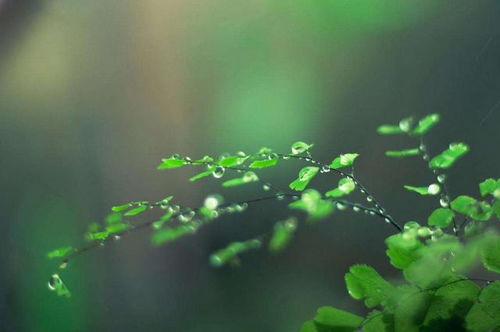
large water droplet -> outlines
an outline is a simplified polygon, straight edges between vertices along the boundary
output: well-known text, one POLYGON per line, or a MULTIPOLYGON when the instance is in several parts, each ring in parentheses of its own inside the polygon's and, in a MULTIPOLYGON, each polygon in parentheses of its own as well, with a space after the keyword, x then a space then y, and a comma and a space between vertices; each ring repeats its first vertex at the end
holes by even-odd
POLYGON ((262 188, 263 188, 264 191, 269 191, 271 187, 267 184, 264 184, 262 188))
POLYGON ((437 195, 439 193, 441 189, 439 185, 437 184, 433 184, 429 185, 427 190, 429 194, 433 195, 437 195))
POLYGON ((357 206, 353 206, 352 209, 354 212, 359 212, 361 209, 357 206))
POLYGON ((336 204, 336 208, 339 210, 345 210, 347 207, 348 206, 342 203, 338 202, 336 204))
POLYGON ((214 178, 220 178, 224 175, 225 171, 225 168, 221 166, 217 166, 214 170, 212 174, 214 178))
POLYGON ((449 206, 449 198, 446 196, 442 196, 440 199, 440 203, 441 207, 446 208, 449 206))
POLYGON ((49 278, 48 282, 48 286, 49 290, 54 291, 55 291, 62 282, 62 281, 58 274, 54 274, 49 278))
POLYGON ((243 176, 243 181, 247 183, 250 182, 258 181, 258 177, 256 173, 251 171, 247 171, 243 176))
POLYGON ((223 200, 222 196, 218 195, 209 195, 204 201, 204 207, 210 210, 215 210, 221 203, 222 205, 223 200))
POLYGON ((446 175, 444 174, 439 174, 437 177, 437 181, 440 183, 444 183, 446 179, 446 175))
POLYGON ((366 199, 368 202, 372 202, 373 201, 373 197, 371 196, 367 196, 366 199))

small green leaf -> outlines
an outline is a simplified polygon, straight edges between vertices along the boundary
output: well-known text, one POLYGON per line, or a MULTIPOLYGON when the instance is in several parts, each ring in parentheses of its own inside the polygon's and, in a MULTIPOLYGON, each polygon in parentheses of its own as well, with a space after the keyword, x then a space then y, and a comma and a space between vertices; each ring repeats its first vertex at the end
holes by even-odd
POLYGON ((116 206, 114 206, 110 209, 114 212, 119 212, 130 208, 131 206, 131 205, 127 203, 127 204, 120 205, 116 206))
POLYGON ((87 240, 91 241, 100 240, 105 240, 109 235, 109 233, 105 231, 101 231, 103 232, 90 232, 86 233, 86 236, 87 240))
POLYGON ((451 202, 451 208, 457 212, 467 215, 477 202, 477 200, 471 197, 465 195, 461 195, 455 199, 451 202))
POLYGON ((211 163, 215 160, 213 158, 207 155, 202 158, 194 161, 192 161, 192 165, 196 165, 207 164, 211 163))
POLYGON ((175 168, 176 168, 184 166, 186 163, 187 162, 183 159, 173 158, 164 158, 166 159, 162 159, 162 163, 156 168, 160 170, 166 169, 175 168))
POLYGON ((370 308, 379 305, 385 305, 391 294, 394 290, 393 286, 382 278, 373 268, 367 265, 353 265, 345 276, 345 280, 349 294, 355 299, 365 299, 365 305, 370 308))
POLYGON ((217 251, 210 256, 210 263, 214 266, 219 267, 236 258, 238 254, 248 251, 248 250, 260 248, 262 244, 259 239, 252 239, 247 241, 241 242, 234 242, 230 244, 225 248, 217 251))
POLYGON ((297 227, 297 218, 292 217, 284 221, 278 222, 275 224, 273 234, 269 243, 269 250, 274 253, 282 251, 288 244, 292 238, 293 234, 297 227))
POLYGON ((353 166, 355 159, 360 155, 356 153, 348 153, 346 154, 342 154, 334 159, 331 163, 330 166, 332 168, 337 169, 345 167, 353 166))
POLYGON ((344 196, 350 193, 355 189, 355 185, 354 181, 350 178, 343 178, 338 182, 338 187, 332 190, 327 192, 325 195, 327 197, 332 197, 336 198, 344 196))
POLYGON ((385 240, 386 244, 388 248, 386 252, 387 255, 390 259, 390 263, 397 268, 401 269, 405 269, 409 266, 419 258, 418 250, 424 246, 417 237, 417 231, 415 228, 414 230, 406 231, 402 234, 396 234, 389 237, 385 240))
POLYGON ((404 132, 399 126, 391 125, 382 125, 377 128, 377 132, 382 135, 388 135, 399 134, 403 134, 404 132))
POLYGON ((430 114, 421 119, 416 127, 413 131, 413 134, 418 135, 423 135, 429 131, 432 127, 438 123, 440 119, 440 115, 438 114, 430 114))
POLYGON ((333 332, 337 331, 342 332, 352 332, 356 331, 359 326, 362 322, 363 318, 354 314, 338 309, 331 307, 321 307, 317 309, 317 313, 313 320, 318 332, 333 332))
POLYGON ((141 205, 124 213, 124 216, 134 216, 139 214, 147 210, 148 206, 144 205, 141 205))
POLYGON ((500 201, 498 198, 494 203, 492 207, 493 212, 495 213, 496 217, 500 219, 500 201))
POLYGON ((489 194, 493 194, 497 188, 497 181, 491 178, 490 178, 488 179, 487 179, 481 183, 479 185, 481 196, 483 197, 489 194))
POLYGON ((164 228, 160 229, 153 234, 151 240, 152 240, 152 244, 157 246, 168 243, 174 241, 183 236, 189 234, 194 234, 200 225, 198 223, 191 222, 191 223, 181 225, 176 227, 170 228, 164 228))
POLYGON ((308 166, 303 168, 299 171, 299 175, 297 179, 290 183, 289 186, 292 189, 297 191, 301 191, 305 189, 311 180, 315 177, 319 170, 319 167, 308 166))
POLYGON ((434 210, 428 219, 428 224, 431 226, 436 226, 442 228, 448 227, 453 220, 454 216, 455 216, 453 211, 449 209, 445 208, 439 208, 435 210, 434 210))
POLYGON ((313 144, 308 144, 304 142, 300 141, 296 141, 298 142, 293 143, 291 147, 292 154, 295 155, 301 154, 304 153, 313 147, 313 144))
POLYGON ((448 149, 444 151, 440 154, 434 157, 429 163, 429 168, 437 168, 446 169, 450 167, 462 156, 469 151, 469 147, 463 143, 451 143, 448 149))
POLYGON ((122 215, 119 213, 112 213, 108 215, 105 220, 106 222, 106 224, 110 224, 119 223, 122 219, 122 215))
POLYGON ((270 158, 272 159, 268 159, 254 160, 249 166, 249 168, 255 168, 259 169, 264 168, 271 167, 276 165, 278 161, 278 158, 270 158))
POLYGON ((199 173, 195 175, 188 180, 191 182, 193 182, 199 179, 209 176, 213 174, 213 168, 211 168, 207 170, 199 173))
POLYGON ((73 250, 74 249, 70 246, 64 246, 66 247, 61 247, 53 250, 47 253, 47 257, 50 259, 56 258, 60 258, 66 256, 69 252, 73 250))
POLYGON ((386 151, 385 154, 386 156, 399 158, 411 156, 415 156, 420 154, 420 152, 418 148, 413 148, 415 149, 410 149, 394 151, 386 151))
MULTIPOLYGON (((481 257, 483 264, 488 270, 496 273, 500 273, 500 237, 496 236, 496 237, 492 239, 486 244, 481 253, 481 257)), ((499 300, 500 302, 500 297, 499 300)))
POLYGON ((257 181, 259 179, 256 173, 250 171, 245 173, 242 177, 231 179, 224 182, 222 184, 223 187, 231 187, 240 185, 257 181))
POLYGON ((309 189, 302 192, 301 199, 289 204, 290 209, 297 209, 302 210, 308 213, 309 217, 313 219, 318 219, 323 218, 329 215, 333 212, 333 203, 327 200, 323 200, 321 194, 317 191, 313 189, 309 189))
POLYGON ((250 156, 241 157, 243 156, 227 156, 229 157, 225 157, 218 161, 217 164, 224 167, 232 167, 240 165, 244 163, 249 157, 250 156))
POLYGON ((412 191, 416 192, 421 195, 435 195, 439 193, 440 192, 440 188, 439 185, 435 184, 432 184, 427 187, 418 187, 406 185, 404 185, 404 188, 410 191, 412 191))
POLYGON ((121 223, 116 223, 106 227, 106 232, 110 234, 122 232, 129 229, 131 227, 129 224, 121 223))
POLYGON ((173 212, 169 212, 161 216, 159 220, 153 222, 152 225, 153 228, 158 230, 159 229, 163 226, 164 223, 171 219, 173 212))

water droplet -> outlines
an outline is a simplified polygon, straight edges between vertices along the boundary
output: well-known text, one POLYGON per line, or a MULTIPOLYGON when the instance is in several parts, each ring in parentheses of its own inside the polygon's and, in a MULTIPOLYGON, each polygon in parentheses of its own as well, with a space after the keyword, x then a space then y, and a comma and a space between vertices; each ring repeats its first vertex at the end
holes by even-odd
POLYGON ((373 197, 371 196, 367 196, 366 199, 368 202, 372 202, 373 201, 373 197))
POLYGON ((215 254, 210 256, 210 264, 213 266, 217 266, 215 267, 221 266, 223 262, 220 256, 215 254))
POLYGON ((444 183, 446 179, 446 175, 444 174, 439 174, 437 177, 437 181, 442 184, 443 183, 444 183))
POLYGON ((67 265, 68 267, 68 262, 69 261, 65 260, 61 262, 58 267, 60 269, 66 269, 67 265))
POLYGON ((339 210, 345 210, 347 207, 348 206, 339 202, 336 203, 336 208, 339 210))
POLYGON ((391 219, 390 218, 386 218, 384 219, 386 223, 391 223, 391 219))
POLYGON ((283 154, 282 159, 286 160, 290 159, 290 156, 286 155, 284 155, 283 154))
POLYGON ((422 157, 424 161, 428 161, 430 158, 428 154, 424 154, 422 157))
POLYGON ((371 210, 370 209, 369 214, 373 216, 374 215, 376 214, 375 211, 371 210))
POLYGON ((427 190, 429 194, 433 195, 437 195, 440 192, 441 188, 438 184, 432 184, 430 185, 429 185, 427 190))
POLYGON ((446 208, 449 206, 449 197, 448 197, 445 195, 440 198, 440 203, 441 207, 446 208))
POLYGON ((426 151, 426 145, 422 143, 422 144, 419 145, 419 150, 423 152, 426 151))
POLYGON ((280 192, 276 194, 276 198, 279 200, 283 200, 285 197, 286 196, 282 193, 280 192))
POLYGON ((352 208, 354 212, 359 212, 360 210, 361 209, 357 206, 353 206, 352 208))
POLYGON ((259 179, 256 173, 251 171, 247 171, 243 176, 243 181, 248 183, 249 182, 259 181, 257 180, 259 179))
POLYGON ((184 160, 188 163, 192 163, 192 159, 189 157, 185 157, 184 160))
POLYGON ((184 222, 183 223, 191 221, 194 216, 195 216, 195 212, 194 211, 190 209, 185 209, 187 210, 182 211, 178 218, 180 222, 184 222))
POLYGON ((215 210, 223 201, 223 200, 222 196, 218 195, 208 195, 204 201, 204 207, 210 210, 215 210))
POLYGON ((121 239, 122 238, 118 235, 114 235, 113 238, 113 240, 117 241, 121 239))
POLYGON ((48 286, 49 290, 54 291, 57 289, 60 284, 62 284, 62 281, 58 274, 54 274, 49 278, 48 282, 48 286))
POLYGON ((264 184, 262 187, 264 191, 268 191, 272 188, 267 184, 264 184))
POLYGON ((236 204, 235 206, 235 210, 238 212, 243 212, 248 206, 248 204, 246 203, 239 203, 241 204, 236 204))
POLYGON ((399 126, 401 130, 405 132, 409 132, 413 124, 413 118, 405 118, 399 122, 399 126))
POLYGON ((220 178, 224 175, 225 171, 225 168, 221 166, 217 166, 214 170, 212 174, 214 178, 220 178))
POLYGON ((241 157, 245 157, 246 155, 246 153, 242 151, 240 151, 236 153, 237 155, 241 157))
POLYGON ((323 165, 320 170, 321 173, 327 173, 331 171, 331 168, 327 165, 323 165))
POLYGON ((278 154, 274 153, 272 153, 268 155, 267 158, 271 160, 273 159, 277 159, 279 158, 278 154))
POLYGON ((413 221, 409 221, 404 224, 404 230, 407 231, 414 229, 416 229, 420 228, 420 224, 417 222, 413 221))

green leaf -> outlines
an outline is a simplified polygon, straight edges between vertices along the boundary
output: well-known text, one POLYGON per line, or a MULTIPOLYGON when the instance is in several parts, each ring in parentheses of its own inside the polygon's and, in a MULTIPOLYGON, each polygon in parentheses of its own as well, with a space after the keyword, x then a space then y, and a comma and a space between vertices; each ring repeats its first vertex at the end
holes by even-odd
POLYGON ((353 165, 355 160, 359 155, 360 154, 354 153, 348 153, 346 154, 341 154, 341 155, 337 157, 331 162, 330 167, 336 169, 352 166, 353 165))
POLYGON ((318 332, 318 329, 317 331, 316 326, 313 320, 309 320, 311 321, 306 321, 302 326, 300 330, 300 332, 318 332))
MULTIPOLYGON (((487 243, 484 247, 481 252, 481 259, 484 266, 488 270, 496 273, 500 273, 500 237, 496 236, 496 237, 487 243)), ((499 300, 500 302, 500 297, 499 300)))
POLYGON ((181 159, 170 157, 172 158, 168 158, 162 159, 162 163, 156 168, 160 170, 165 169, 176 168, 184 166, 186 163, 187 162, 183 159, 181 159))
POLYGON ((147 210, 148 206, 144 205, 141 205, 124 213, 124 216, 134 216, 139 214, 147 210))
POLYGON ((497 188, 497 181, 491 178, 490 178, 488 179, 487 179, 481 183, 479 185, 481 196, 483 197, 489 194, 493 194, 497 188))
POLYGON ((106 220, 106 224, 110 224, 119 223, 122 219, 122 215, 119 213, 112 213, 107 216, 106 217, 105 222, 106 220))
POLYGON ((49 279, 48 283, 48 287, 50 291, 55 291, 58 296, 69 298, 71 295, 70 291, 68 289, 58 274, 53 274, 49 279))
POLYGON ((448 227, 453 220, 453 219, 455 215, 453 211, 449 209, 445 208, 439 208, 435 210, 434 210, 428 219, 428 224, 431 226, 436 226, 442 228, 448 227))
POLYGON ((258 181, 259 179, 256 173, 250 171, 245 173, 242 177, 231 179, 224 182, 222 184, 223 187, 229 187, 236 186, 244 184, 258 181))
POLYGON ((122 232, 129 229, 131 227, 129 224, 121 223, 114 223, 116 224, 112 224, 106 227, 106 232, 110 234, 122 232))
POLYGON ((70 246, 64 246, 66 247, 61 247, 53 250, 47 253, 47 257, 50 259, 56 258, 60 258, 65 256, 74 249, 70 246))
POLYGON ((391 125, 382 125, 377 128, 377 132, 380 134, 384 135, 403 134, 404 132, 399 126, 391 125))
POLYGON ((469 151, 469 147, 464 143, 451 143, 448 149, 444 151, 440 154, 431 159, 429 163, 429 168, 437 168, 446 169, 450 167, 462 156, 469 151))
POLYGON ((385 312, 381 312, 377 310, 374 310, 369 313, 364 322, 363 327, 363 332, 394 332, 393 321, 392 316, 385 312))
POLYGON ((158 230, 159 229, 163 226, 163 224, 169 220, 170 220, 173 215, 173 212, 169 212, 161 216, 159 220, 153 222, 152 225, 153 228, 158 230))
POLYGON ((229 157, 225 157, 218 161, 217 164, 224 167, 232 167, 240 165, 246 161, 249 157, 250 156, 241 157, 243 156, 227 156, 229 157))
POLYGON ((238 254, 254 249, 260 248, 262 243, 259 239, 252 239, 247 241, 241 242, 234 242, 230 244, 225 248, 217 251, 210 256, 210 261, 213 266, 219 267, 236 258, 238 254))
POLYGON ((302 210, 308 213, 309 217, 313 219, 318 219, 323 218, 329 215, 333 212, 334 205, 331 201, 323 200, 321 194, 317 191, 313 189, 309 189, 302 192, 301 199, 289 204, 290 209, 297 209, 302 210))
POLYGON ((468 216, 475 220, 486 221, 490 219, 493 213, 493 208, 486 202, 479 202, 475 199, 465 195, 463 195, 458 197, 451 202, 451 208, 457 212, 468 216))
POLYGON ((434 125, 438 123, 440 119, 440 115, 435 113, 436 114, 432 114, 428 115, 421 119, 416 127, 413 131, 414 136, 415 135, 423 135, 427 133, 434 125))
POLYGON ((168 243, 174 241, 183 236, 189 234, 194 234, 198 228, 199 228, 200 224, 193 222, 181 225, 176 227, 170 228, 162 228, 155 232, 152 236, 152 244, 157 246, 168 243))
POLYGON ((341 197, 350 193, 355 189, 355 185, 354 181, 350 178, 343 178, 338 182, 338 187, 332 190, 327 192, 325 195, 327 197, 334 197, 336 198, 341 197))
POLYGON ((394 290, 394 287, 386 281, 371 267, 367 265, 353 265, 345 276, 346 283, 349 294, 355 299, 365 299, 365 305, 369 308, 379 305, 386 305, 387 301, 394 290))
POLYGON ((101 241, 106 239, 109 235, 110 234, 106 231, 101 231, 103 232, 90 232, 86 233, 86 239, 90 241, 101 240, 101 241))
POLYGON ((216 168, 214 167, 199 173, 195 175, 188 180, 191 182, 193 182, 202 178, 209 176, 213 174, 213 168, 216 168))
POLYGON ((331 307, 319 307, 316 315, 314 318, 314 322, 318 331, 325 332, 348 332, 355 331, 362 322, 364 318, 345 311, 331 307))
POLYGON ((301 191, 305 189, 311 180, 315 177, 319 170, 319 167, 308 166, 303 168, 299 171, 299 175, 297 179, 290 183, 289 186, 292 189, 297 191, 301 191))
POLYGON ((465 320, 467 331, 475 332, 496 331, 500 325, 500 281, 495 281, 495 282, 487 286, 481 291, 477 301, 476 301, 467 314, 465 320))
POLYGON ((192 165, 199 165, 204 164, 211 163, 215 160, 213 158, 207 155, 202 158, 194 161, 192 161, 192 165))
POLYGON ((404 269, 417 260, 420 256, 417 251, 424 246, 422 242, 421 243, 417 237, 417 230, 406 231, 404 234, 396 234, 389 237, 385 240, 386 244, 388 248, 386 252, 387 255, 390 259, 390 263, 397 268, 404 269))
POLYGON ((439 193, 440 191, 440 186, 436 184, 432 184, 427 187, 417 187, 408 185, 404 185, 404 188, 410 191, 412 191, 416 192, 421 195, 435 195, 439 193))
POLYGON ((427 310, 432 299, 432 295, 413 289, 413 291, 409 291, 409 294, 404 294, 400 295, 400 300, 394 311, 394 331, 409 332, 419 332, 427 310))
POLYGON ((293 143, 291 147, 292 154, 295 155, 301 154, 304 153, 310 149, 315 145, 311 144, 308 144, 304 142, 300 141, 296 141, 298 142, 293 143))
POLYGON ((464 317, 472 306, 478 295, 480 290, 479 286, 473 282, 468 280, 463 280, 459 281, 453 281, 438 288, 434 295, 426 314, 424 322, 424 326, 433 327, 437 332, 439 327, 442 329, 446 327, 439 324, 451 324, 451 320, 460 317, 464 317))
POLYGON ((270 158, 272 159, 268 159, 254 160, 249 166, 249 168, 255 168, 259 169, 264 168, 271 167, 276 165, 278 161, 278 158, 270 158))
POLYGON ((394 157, 399 158, 411 156, 415 156, 420 154, 420 152, 418 148, 413 148, 415 149, 411 149, 392 151, 393 150, 387 151, 386 150, 385 155, 389 157, 394 157))
POLYGON ((498 198, 494 203, 492 209, 496 216, 496 217, 500 219, 500 201, 498 198))
POLYGON ((273 234, 269 243, 269 250, 274 253, 280 252, 286 247, 292 238, 293 234, 297 227, 297 218, 291 217, 284 221, 278 222, 275 224, 273 234))
POLYGON ((130 208, 132 206, 128 203, 126 204, 115 206, 114 206, 110 209, 114 212, 119 212, 130 208))

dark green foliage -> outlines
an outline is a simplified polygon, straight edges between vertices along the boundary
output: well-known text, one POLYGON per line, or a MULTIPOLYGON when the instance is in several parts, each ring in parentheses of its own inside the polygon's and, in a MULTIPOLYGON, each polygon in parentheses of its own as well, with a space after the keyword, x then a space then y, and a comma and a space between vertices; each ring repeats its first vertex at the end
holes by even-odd
MULTIPOLYGON (((222 215, 241 213, 250 205, 266 200, 285 201, 291 217, 274 223, 267 232, 253 236, 248 240, 233 242, 213 253, 208 261, 217 267, 238 262, 243 253, 265 247, 272 253, 279 253, 291 244, 300 225, 314 225, 316 220, 328 218, 335 212, 349 209, 378 218, 395 229, 395 233, 385 239, 387 257, 391 265, 400 271, 400 280, 388 282, 372 267, 362 264, 353 265, 345 275, 346 290, 354 299, 363 301, 367 309, 363 317, 332 307, 320 307, 313 319, 304 323, 300 332, 365 331, 369 332, 454 331, 500 331, 500 282, 467 278, 469 271, 481 269, 500 274, 500 236, 489 226, 500 219, 500 179, 488 178, 478 184, 480 198, 466 195, 459 195, 450 200, 444 171, 454 165, 470 149, 465 143, 453 143, 444 151, 432 157, 424 141, 425 136, 440 120, 439 114, 431 114, 418 120, 410 117, 401 120, 398 125, 383 125, 376 130, 382 135, 403 135, 414 140, 406 149, 385 151, 388 157, 421 157, 433 178, 422 186, 403 185, 405 189, 435 199, 430 207, 426 226, 416 221, 410 221, 401 226, 378 202, 354 174, 354 162, 360 156, 356 153, 347 153, 336 156, 328 165, 313 159, 310 151, 313 145, 300 141, 293 143, 290 154, 280 154, 267 147, 262 147, 255 153, 224 154, 218 158, 207 156, 195 160, 175 154, 161 161, 158 170, 187 166, 202 167, 188 181, 210 178, 221 181, 222 188, 259 184, 265 195, 245 201, 225 203, 220 194, 207 196, 202 206, 191 208, 175 204, 171 195, 157 202, 137 201, 112 207, 112 212, 104 220, 104 224, 92 223, 85 236, 90 243, 79 248, 61 247, 47 253, 48 258, 62 258, 59 269, 64 269, 71 259, 91 249, 104 245, 138 229, 149 227, 153 230, 151 241, 153 245, 163 245, 193 234, 222 215), (301 167, 296 178, 288 185, 291 191, 283 193, 262 177, 259 170, 276 166, 286 160, 294 160, 307 164, 301 167), (312 188, 312 180, 326 175, 338 176, 325 193, 312 188), (362 194, 362 202, 345 200, 352 193, 362 194), (163 212, 157 218, 149 218, 149 209, 158 209, 163 212), (134 220, 140 214, 142 219, 151 220, 141 222, 134 220), (234 175, 222 180, 229 173, 234 175)), ((71 294, 58 274, 54 272, 49 281, 49 288, 65 298, 71 294)))

